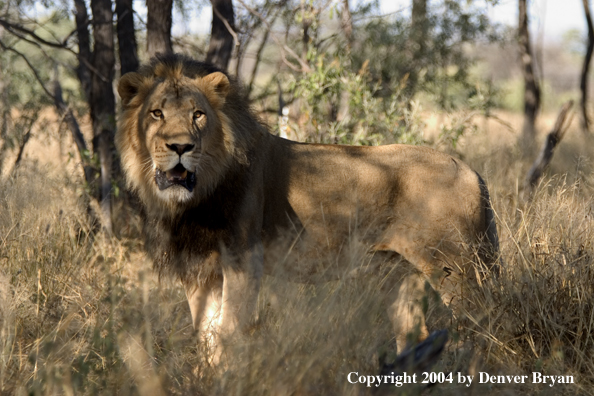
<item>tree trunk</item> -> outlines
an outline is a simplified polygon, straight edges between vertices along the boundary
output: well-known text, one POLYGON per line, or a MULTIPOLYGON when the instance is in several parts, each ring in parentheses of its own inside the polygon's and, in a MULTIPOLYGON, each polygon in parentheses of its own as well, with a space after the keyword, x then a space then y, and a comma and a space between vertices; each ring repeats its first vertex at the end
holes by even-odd
POLYGON ((428 31, 427 6, 427 0, 412 0, 411 24, 408 42, 408 48, 410 63, 407 71, 408 75, 406 90, 406 94, 409 99, 413 97, 417 89, 418 83, 418 70, 422 67, 421 63, 425 54, 428 31))
POLYGON ((583 4, 588 30, 588 39, 587 48, 581 73, 580 85, 581 95, 580 105, 582 116, 581 124, 583 132, 588 133, 590 124, 587 112, 588 90, 588 77, 591 60, 594 49, 594 28, 590 12, 589 0, 583 0, 583 4))
POLYGON ((95 71, 92 76, 90 110, 93 127, 93 149, 95 154, 99 156, 101 171, 99 197, 102 215, 102 226, 108 233, 112 233, 111 202, 111 187, 114 156, 115 114, 115 99, 112 85, 115 60, 113 29, 113 14, 110 0, 91 0, 91 6, 93 17, 93 37, 94 41, 93 64, 95 71))
POLYGON ((305 61, 307 61, 307 55, 311 39, 310 37, 309 30, 313 22, 311 16, 312 8, 309 3, 302 2, 301 6, 301 10, 302 16, 301 15, 302 23, 302 51, 301 58, 305 61))
POLYGON ((234 24, 234 13, 232 0, 211 0, 213 12, 213 16, 211 28, 211 34, 208 52, 207 51, 206 61, 215 65, 226 71, 232 54, 234 42, 233 34, 230 32, 235 29, 234 24))
POLYGON ((158 53, 167 54, 172 53, 171 33, 172 19, 172 10, 173 0, 146 0, 147 10, 147 52, 150 57, 154 56, 158 53))
POLYGON ((410 37, 412 42, 416 47, 414 53, 418 55, 423 53, 426 46, 426 39, 428 27, 427 22, 427 0, 413 0, 411 18, 411 28, 410 37))
POLYGON ((117 27, 117 31, 120 63, 121 67, 121 75, 137 70, 139 65, 137 54, 137 44, 135 36, 134 21, 133 15, 132 0, 116 0, 117 27))
POLYGON ((90 47, 90 38, 88 26, 89 21, 88 17, 87 8, 84 0, 74 0, 75 8, 75 19, 78 42, 78 60, 77 75, 79 80, 85 97, 88 102, 90 100, 91 82, 91 72, 88 66, 91 62, 92 55, 90 47))
POLYGON ((350 10, 349 4, 349 0, 342 0, 343 7, 342 8, 342 13, 341 17, 342 21, 342 28, 346 38, 347 42, 347 53, 350 53, 353 41, 353 27, 352 16, 350 10))
POLYGON ((522 144, 524 149, 529 149, 533 147, 536 133, 535 126, 537 116, 540 106, 540 90, 539 83, 534 71, 534 59, 532 53, 529 32, 529 25, 526 0, 519 0, 519 23, 518 34, 523 75, 525 84, 524 99, 524 122, 522 136, 522 144))

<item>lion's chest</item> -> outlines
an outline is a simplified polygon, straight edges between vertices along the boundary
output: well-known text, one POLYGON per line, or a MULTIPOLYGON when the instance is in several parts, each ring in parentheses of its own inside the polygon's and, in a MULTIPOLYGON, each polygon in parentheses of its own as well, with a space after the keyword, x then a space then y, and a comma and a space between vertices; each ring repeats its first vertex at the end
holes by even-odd
POLYGON ((146 219, 143 230, 146 250, 153 261, 155 269, 162 274, 175 276, 183 280, 202 271, 201 264, 220 253, 222 247, 231 244, 230 231, 231 227, 228 214, 222 210, 207 206, 186 211, 182 216, 174 219, 146 219))

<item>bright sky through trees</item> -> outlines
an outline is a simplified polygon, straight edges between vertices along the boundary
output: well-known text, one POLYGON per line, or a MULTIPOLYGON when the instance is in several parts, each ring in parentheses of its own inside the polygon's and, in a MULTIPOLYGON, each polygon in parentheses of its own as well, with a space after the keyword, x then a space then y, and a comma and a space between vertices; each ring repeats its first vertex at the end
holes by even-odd
MULTIPOLYGON (((578 29, 585 38, 586 32, 586 27, 581 0, 531 0, 530 7, 532 29, 536 32, 543 28, 546 40, 558 41, 567 31, 578 29)), ((187 31, 198 33, 209 33, 212 13, 211 8, 205 5, 200 10, 189 10, 189 19, 187 23, 183 22, 181 16, 174 17, 173 34, 182 34, 187 31)), ((493 21, 512 26, 517 26, 517 0, 500 0, 496 6, 489 6, 489 15, 493 21)), ((411 0, 379 0, 383 15, 396 12, 410 13, 411 0)), ((137 1, 133 4, 141 14, 145 14, 144 1, 137 1)), ((484 0, 473 0, 479 5, 484 4, 484 0)))

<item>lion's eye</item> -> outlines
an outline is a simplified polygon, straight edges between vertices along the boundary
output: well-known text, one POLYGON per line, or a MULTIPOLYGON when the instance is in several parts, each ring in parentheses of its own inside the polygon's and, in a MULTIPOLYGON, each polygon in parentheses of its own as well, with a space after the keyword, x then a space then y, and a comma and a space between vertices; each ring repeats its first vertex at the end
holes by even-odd
POLYGON ((158 119, 163 119, 163 112, 159 109, 157 109, 150 112, 153 117, 153 118, 158 119))
POLYGON ((200 119, 205 114, 201 111, 198 110, 194 111, 193 115, 193 119, 196 120, 200 119))

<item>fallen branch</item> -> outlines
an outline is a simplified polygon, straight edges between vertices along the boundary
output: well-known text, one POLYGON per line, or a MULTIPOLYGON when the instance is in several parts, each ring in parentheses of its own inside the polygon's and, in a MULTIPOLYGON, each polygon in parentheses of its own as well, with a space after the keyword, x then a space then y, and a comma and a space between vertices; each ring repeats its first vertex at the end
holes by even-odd
POLYGON ((436 363, 444 349, 449 338, 447 330, 440 330, 434 332, 426 339, 415 347, 400 354, 399 354, 394 363, 393 371, 408 372, 421 372, 430 370, 432 366, 436 363))
POLYGON ((545 170, 551 162, 555 149, 564 136, 571 123, 573 118, 573 113, 568 119, 568 116, 573 105, 573 101, 571 100, 563 104, 553 128, 545 140, 541 149, 540 153, 527 174, 524 186, 524 197, 528 200, 531 198, 534 190, 545 170))
MULTIPOLYGON (((432 367, 439 359, 449 339, 447 330, 440 330, 434 332, 425 340, 411 349, 408 349, 398 355, 393 363, 389 364, 383 363, 380 369, 379 377, 390 376, 400 376, 405 373, 409 375, 416 373, 420 375, 420 373, 429 371, 432 367)), ((371 394, 386 394, 387 389, 393 390, 394 384, 382 383, 381 380, 371 394)))

